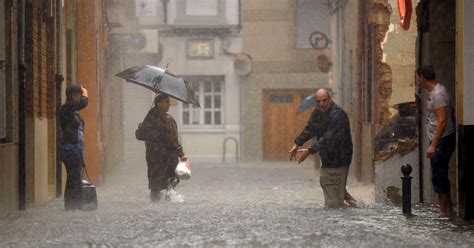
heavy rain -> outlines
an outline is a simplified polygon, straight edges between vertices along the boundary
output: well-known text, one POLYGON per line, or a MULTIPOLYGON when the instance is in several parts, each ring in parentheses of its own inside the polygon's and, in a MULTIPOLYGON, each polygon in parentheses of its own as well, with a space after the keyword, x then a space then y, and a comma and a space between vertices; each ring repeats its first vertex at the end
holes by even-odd
POLYGON ((468 26, 474 22, 474 2, 469 0, 101 0, 94 1, 51 0, 2 0, 0 4, 0 247, 401 247, 474 247, 474 174, 470 165, 474 158, 469 152, 473 139, 474 115, 470 109, 473 103, 472 69, 474 33, 468 26))

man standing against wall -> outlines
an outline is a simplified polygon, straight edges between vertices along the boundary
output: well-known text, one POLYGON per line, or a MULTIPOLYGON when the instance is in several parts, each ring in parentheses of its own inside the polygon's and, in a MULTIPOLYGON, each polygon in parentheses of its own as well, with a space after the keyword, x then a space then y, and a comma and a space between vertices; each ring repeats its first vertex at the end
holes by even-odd
POLYGON ((441 217, 447 217, 452 211, 452 206, 450 192, 450 182, 448 176, 449 162, 456 145, 455 122, 453 112, 453 108, 450 101, 450 98, 444 86, 437 82, 434 70, 432 66, 428 65, 418 68, 417 73, 417 80, 429 93, 427 101, 427 134, 430 141, 430 144, 426 152, 427 157, 430 158, 432 175, 432 182, 434 191, 438 194, 439 204, 439 213, 441 217))
POLYGON ((311 154, 320 153, 322 163, 320 175, 320 182, 324 195, 326 207, 335 208, 344 206, 344 199, 352 206, 356 206, 356 201, 346 190, 346 185, 349 168, 352 159, 353 147, 351 136, 350 125, 347 113, 332 101, 328 91, 324 89, 319 89, 315 94, 318 107, 313 112, 309 120, 307 125, 299 136, 295 139, 294 144, 290 151, 290 161, 296 158, 297 151, 301 154, 297 162, 301 163, 311 154), (307 141, 315 136, 318 140, 308 149, 299 148, 307 141))

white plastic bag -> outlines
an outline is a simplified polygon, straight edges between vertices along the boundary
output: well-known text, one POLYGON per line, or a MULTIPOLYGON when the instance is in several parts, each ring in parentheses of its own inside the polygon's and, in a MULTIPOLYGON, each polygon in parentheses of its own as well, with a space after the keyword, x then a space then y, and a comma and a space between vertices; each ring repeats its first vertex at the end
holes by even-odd
POLYGON ((181 180, 188 180, 191 176, 191 167, 188 161, 185 162, 181 161, 180 161, 177 166, 175 170, 176 177, 181 180))

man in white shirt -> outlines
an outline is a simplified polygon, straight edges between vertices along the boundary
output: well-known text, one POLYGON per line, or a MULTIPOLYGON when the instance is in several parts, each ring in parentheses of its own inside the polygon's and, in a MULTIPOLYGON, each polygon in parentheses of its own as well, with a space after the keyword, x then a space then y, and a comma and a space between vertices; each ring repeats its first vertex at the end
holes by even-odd
POLYGON ((439 201, 439 214, 443 217, 447 217, 452 212, 452 208, 450 192, 450 182, 448 177, 449 161, 456 145, 455 122, 451 103, 449 95, 444 86, 440 84, 436 81, 435 73, 432 66, 429 65, 420 67, 417 71, 417 80, 429 93, 427 104, 427 132, 430 144, 426 152, 427 157, 431 160, 432 182, 434 190, 438 195, 439 201))

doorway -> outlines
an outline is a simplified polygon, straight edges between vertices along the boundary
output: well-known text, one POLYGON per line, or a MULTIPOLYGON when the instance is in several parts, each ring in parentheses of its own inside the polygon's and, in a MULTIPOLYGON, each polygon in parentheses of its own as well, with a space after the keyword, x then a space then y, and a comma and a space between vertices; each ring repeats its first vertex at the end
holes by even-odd
MULTIPOLYGON (((315 92, 315 89, 264 89, 263 92, 263 150, 263 159, 270 161, 282 161, 288 159, 289 151, 297 135, 299 135, 305 126, 311 114, 312 110, 308 110, 302 113, 297 113, 297 109, 303 99, 315 92)), ((306 145, 312 141, 308 141, 306 145)))

